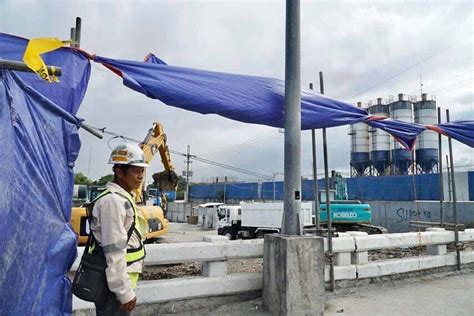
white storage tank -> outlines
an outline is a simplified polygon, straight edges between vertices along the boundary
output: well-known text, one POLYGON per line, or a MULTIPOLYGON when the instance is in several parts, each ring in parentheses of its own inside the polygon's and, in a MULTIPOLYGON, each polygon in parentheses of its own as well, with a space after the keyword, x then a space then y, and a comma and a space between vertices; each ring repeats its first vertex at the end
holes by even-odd
MULTIPOLYGON (((434 166, 438 164, 438 134, 430 130, 425 130, 418 136, 415 148, 416 158, 416 162, 420 170, 425 173, 433 172, 434 166)), ((422 100, 414 103, 414 118, 416 123, 423 125, 437 124, 436 103, 434 100, 428 100, 426 92, 422 96, 422 100)))
MULTIPOLYGON (((356 176, 360 176, 364 175, 366 169, 370 166, 369 145, 369 128, 367 124, 363 123, 358 123, 351 125, 349 135, 351 135, 351 151, 350 164, 355 172, 350 174, 352 174, 356 176)), ((362 107, 362 103, 358 101, 358 107, 361 108, 362 107)))
MULTIPOLYGON (((370 162, 372 166, 377 172, 378 175, 384 175, 386 172, 390 164, 390 135, 386 132, 380 129, 376 128, 370 128, 369 132, 371 136, 370 145, 370 162)), ((373 115, 381 116, 390 117, 389 106, 388 104, 383 104, 382 98, 378 98, 376 104, 369 107, 368 112, 373 115)))
MULTIPOLYGON (((412 164, 412 155, 411 151, 404 148, 399 142, 392 138, 391 157, 392 165, 394 168, 394 174, 408 174, 409 169, 412 164)), ((394 119, 410 123, 413 123, 413 102, 403 99, 403 94, 398 94, 398 100, 390 104, 390 115, 392 119, 394 119)))

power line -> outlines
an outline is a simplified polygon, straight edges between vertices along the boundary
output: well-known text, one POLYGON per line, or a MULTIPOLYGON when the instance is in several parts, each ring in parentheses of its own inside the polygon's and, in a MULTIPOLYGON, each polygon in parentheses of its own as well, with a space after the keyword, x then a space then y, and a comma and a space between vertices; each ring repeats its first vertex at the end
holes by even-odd
POLYGON ((454 85, 450 85, 446 87, 440 89, 432 93, 434 94, 438 95, 437 96, 454 91, 459 89, 470 85, 474 83, 472 83, 472 78, 470 78, 466 84, 466 80, 459 82, 458 82, 454 85), (458 84, 462 83, 461 84, 461 85, 458 84))
MULTIPOLYGON (((274 179, 270 176, 262 174, 249 170, 241 168, 228 165, 207 159, 193 155, 189 155, 189 156, 190 158, 200 162, 206 163, 212 165, 230 170, 237 172, 242 173, 264 179, 274 179)), ((106 130, 106 127, 102 128, 98 128, 93 126, 89 126, 103 133, 111 135, 115 138, 122 138, 122 139, 138 143, 143 142, 138 140, 106 130)), ((169 149, 170 153, 186 157, 188 156, 187 154, 175 150, 169 149)))
POLYGON ((251 144, 249 144, 242 148, 242 146, 236 145, 235 148, 227 150, 228 151, 223 152, 219 152, 220 156, 221 155, 227 156, 234 153, 243 151, 251 149, 251 148, 261 144, 265 142, 278 135, 279 134, 271 134, 259 139, 259 140, 251 144))
MULTIPOLYGON (((259 178, 268 179, 274 179, 270 176, 262 174, 249 170, 224 164, 219 162, 214 161, 193 155, 190 155, 190 158, 195 160, 201 162, 209 164, 223 168, 234 171, 254 176, 259 178)), ((186 156, 187 155, 183 153, 178 151, 169 149, 170 152, 174 154, 182 156, 186 156)))
MULTIPOLYGON (((463 72, 454 76, 441 81, 440 81, 428 86, 424 86, 423 88, 426 89, 433 88, 431 87, 437 86, 441 84, 452 80, 461 76, 465 75, 465 74, 473 71, 473 68, 470 69, 470 70, 463 72)), ((414 94, 418 92, 418 90, 414 91, 409 93, 410 94, 414 94)))
POLYGON ((383 84, 410 70, 422 63, 447 50, 456 45, 452 45, 445 47, 438 51, 419 61, 415 63, 403 70, 397 73, 374 85, 346 99, 346 101, 353 99, 353 98, 363 94, 368 91, 372 90, 374 88, 378 87, 383 84))
MULTIPOLYGON (((212 156, 217 154, 221 155, 223 154, 227 155, 234 152, 248 149, 257 145, 279 134, 279 132, 275 133, 275 131, 271 131, 271 132, 263 134, 242 143, 237 144, 233 144, 221 147, 221 148, 206 154, 212 156), (242 148, 245 146, 247 148, 242 148)), ((201 155, 205 155, 203 154, 201 153, 201 155)))

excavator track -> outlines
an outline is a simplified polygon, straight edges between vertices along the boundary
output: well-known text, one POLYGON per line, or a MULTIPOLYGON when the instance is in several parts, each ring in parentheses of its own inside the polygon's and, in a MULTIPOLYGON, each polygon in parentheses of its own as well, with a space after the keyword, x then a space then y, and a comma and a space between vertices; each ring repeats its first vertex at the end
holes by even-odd
POLYGON ((378 226, 367 224, 335 224, 333 225, 336 230, 340 232, 352 231, 356 231, 367 232, 369 235, 374 234, 385 234, 389 232, 386 228, 378 226))

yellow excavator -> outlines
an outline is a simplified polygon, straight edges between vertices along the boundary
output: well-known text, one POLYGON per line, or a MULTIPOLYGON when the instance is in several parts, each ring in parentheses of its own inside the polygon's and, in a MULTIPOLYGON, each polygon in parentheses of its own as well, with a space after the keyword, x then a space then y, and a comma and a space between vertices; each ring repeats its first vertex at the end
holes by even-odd
MULTIPOLYGON (((166 135, 161 124, 154 121, 152 128, 150 128, 143 142, 138 145, 144 150, 146 163, 150 163, 157 152, 159 152, 164 168, 164 171, 153 174, 154 184, 158 186, 159 192, 176 191, 179 178, 172 164, 168 147, 166 143, 166 135)), ((146 200, 143 193, 143 184, 135 191, 135 198, 137 205, 141 208, 144 218, 148 220, 149 229, 146 235, 147 242, 151 242, 156 238, 167 233, 169 229, 169 224, 164 215, 162 205, 146 206, 146 200)), ((86 207, 73 207, 71 215, 71 224, 78 237, 79 246, 86 243, 89 232, 89 224, 87 218, 86 207)), ((106 187, 91 187, 89 193, 89 199, 90 201, 102 191, 106 187)))

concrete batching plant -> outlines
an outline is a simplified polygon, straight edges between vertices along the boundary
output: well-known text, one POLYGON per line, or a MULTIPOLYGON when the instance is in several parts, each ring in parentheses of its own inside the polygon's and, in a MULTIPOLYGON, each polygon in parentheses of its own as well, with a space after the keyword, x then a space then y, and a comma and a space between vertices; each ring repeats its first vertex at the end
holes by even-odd
MULTIPOLYGON (((374 175, 378 176, 389 175, 402 175, 412 173, 426 173, 437 172, 438 158, 438 141, 436 133, 428 130, 421 133, 417 139, 414 153, 406 149, 389 134, 381 129, 369 128, 365 123, 359 123, 351 126, 350 132, 351 138, 351 154, 350 163, 352 176, 374 175), (416 162, 413 164, 413 156, 416 156, 416 162)), ((372 115, 389 117, 397 120, 424 125, 436 124, 437 120, 436 109, 436 101, 428 99, 426 94, 422 94, 421 101, 414 102, 404 99, 404 94, 398 94, 397 101, 383 102, 382 98, 377 98, 377 103, 368 107, 368 112, 372 115)), ((360 101, 357 106, 361 107, 360 101)))

